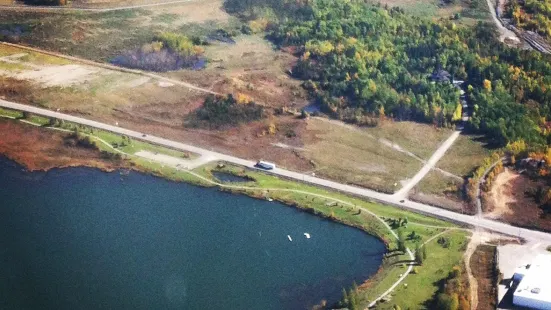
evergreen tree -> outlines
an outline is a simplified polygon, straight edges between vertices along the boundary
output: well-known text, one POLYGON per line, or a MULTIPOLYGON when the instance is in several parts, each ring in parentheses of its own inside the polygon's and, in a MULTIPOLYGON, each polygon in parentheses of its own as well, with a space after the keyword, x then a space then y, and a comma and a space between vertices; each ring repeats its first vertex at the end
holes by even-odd
POLYGON ((398 231, 398 250, 402 252, 404 252, 406 251, 405 238, 402 230, 400 228, 398 231))
POLYGON ((422 255, 424 261, 425 259, 426 261, 427 257, 426 245, 423 245, 422 248, 422 255))
POLYGON ((417 243, 415 250, 415 260, 418 265, 422 265, 424 260, 423 258, 423 254, 420 246, 417 243))

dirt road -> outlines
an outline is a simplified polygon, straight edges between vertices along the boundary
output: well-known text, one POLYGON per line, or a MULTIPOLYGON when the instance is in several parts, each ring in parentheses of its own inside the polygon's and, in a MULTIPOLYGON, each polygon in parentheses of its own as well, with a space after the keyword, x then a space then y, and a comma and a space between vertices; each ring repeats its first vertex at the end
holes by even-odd
POLYGON ((435 152, 422 168, 412 179, 408 180, 406 184, 398 191, 392 196, 399 198, 403 198, 407 197, 408 192, 426 176, 434 167, 437 162, 445 155, 446 151, 450 148, 460 135, 461 131, 455 131, 435 152))
POLYGON ((492 16, 492 20, 493 20, 500 34, 499 39, 502 43, 507 38, 511 39, 512 40, 520 42, 520 40, 514 32, 510 30, 503 26, 503 25, 497 16, 495 7, 491 0, 486 0, 487 4, 488 4, 489 10, 492 16))

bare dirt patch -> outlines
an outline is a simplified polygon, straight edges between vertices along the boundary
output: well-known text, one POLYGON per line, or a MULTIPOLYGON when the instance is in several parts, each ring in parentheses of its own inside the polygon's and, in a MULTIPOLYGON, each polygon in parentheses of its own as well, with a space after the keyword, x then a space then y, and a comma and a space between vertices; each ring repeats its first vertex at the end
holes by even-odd
POLYGON ((493 184, 489 194, 483 196, 483 208, 491 211, 486 216, 498 219, 518 226, 542 230, 551 231, 551 216, 544 213, 535 200, 534 192, 537 188, 546 185, 540 180, 532 179, 525 174, 521 174, 509 168, 503 173, 499 174, 493 184))
POLYGON ((107 161, 101 158, 98 151, 76 147, 72 147, 64 145, 64 138, 66 134, 45 130, 29 125, 18 123, 12 120, 0 119, 0 153, 8 158, 17 162, 32 171, 37 170, 47 170, 58 167, 64 167, 85 166, 99 168, 105 170, 111 170, 126 165, 121 161, 117 162, 107 161))
POLYGON ((79 65, 66 65, 62 66, 54 66, 39 68, 33 70, 25 71, 18 73, 13 76, 19 79, 31 80, 39 83, 45 87, 62 86, 71 86, 88 82, 94 79, 99 70, 96 68, 79 65))
POLYGON ((485 216, 489 218, 499 218, 506 215, 511 215, 513 212, 509 205, 515 204, 517 201, 512 186, 514 182, 513 181, 521 175, 507 168, 505 168, 503 172, 498 175, 495 179, 491 190, 488 194, 488 198, 491 202, 492 210, 484 210, 487 212, 485 216))

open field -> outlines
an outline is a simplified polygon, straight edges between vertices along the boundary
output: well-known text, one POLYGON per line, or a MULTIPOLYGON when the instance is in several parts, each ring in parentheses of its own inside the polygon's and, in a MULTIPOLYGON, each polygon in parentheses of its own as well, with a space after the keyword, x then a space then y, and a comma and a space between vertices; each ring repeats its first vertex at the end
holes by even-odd
POLYGON ((487 157, 491 154, 491 150, 485 147, 485 143, 477 140, 482 138, 481 136, 461 135, 454 144, 437 164, 437 167, 463 177, 467 176, 482 163, 483 159, 487 157))
MULTIPOLYGON (((432 171, 419 183, 410 195, 416 200, 464 213, 474 214, 475 210, 470 206, 463 202, 462 188, 465 182, 460 179, 448 176, 444 174, 432 171)), ((461 135, 440 161, 436 165, 436 167, 465 179, 481 164, 483 160, 491 154, 492 150, 487 148, 483 142, 479 141, 481 136, 461 135)))
POLYGON ((381 1, 372 1, 375 3, 380 3, 384 5, 395 6, 403 8, 407 13, 422 17, 427 17, 436 19, 441 18, 449 18, 459 13, 460 18, 456 21, 459 23, 470 25, 474 24, 479 21, 484 21, 489 20, 490 16, 488 7, 484 0, 476 0, 472 1, 462 0, 445 2, 436 0, 422 0, 418 1, 414 0, 385 0, 381 1))
POLYGON ((305 151, 303 155, 314 163, 314 171, 318 174, 330 177, 345 182, 378 189, 383 191, 394 192, 404 180, 412 177, 422 167, 422 161, 428 159, 438 147, 451 133, 450 131, 435 129, 430 126, 408 122, 399 122, 385 121, 379 127, 371 128, 363 128, 347 125, 342 122, 313 118, 308 121, 304 142, 305 151))
MULTIPOLYGON (((105 69, 69 61, 58 57, 49 56, 8 46, 0 45, 0 77, 6 77, 14 86, 3 83, 0 88, 6 98, 60 110, 77 112, 83 114, 93 114, 98 117, 109 116, 115 111, 126 111, 137 107, 165 105, 165 109, 173 112, 163 119, 169 123, 171 118, 177 118, 180 111, 181 118, 194 107, 188 108, 199 95, 185 88, 166 85, 147 77, 105 69)), ((180 118, 178 124, 183 123, 180 118)))
POLYGON ((462 213, 474 214, 474 210, 467 204, 463 200, 463 196, 462 192, 463 182, 462 180, 444 175, 441 172, 433 170, 426 175, 409 194, 410 199, 462 213))

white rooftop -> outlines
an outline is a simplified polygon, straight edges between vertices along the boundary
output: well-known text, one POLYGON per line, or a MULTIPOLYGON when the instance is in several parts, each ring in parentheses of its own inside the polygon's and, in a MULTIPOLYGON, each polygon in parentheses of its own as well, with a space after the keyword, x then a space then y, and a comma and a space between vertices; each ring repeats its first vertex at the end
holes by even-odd
POLYGON ((546 306, 538 307, 537 304, 542 305, 551 305, 551 254, 541 254, 536 257, 528 269, 525 270, 524 275, 513 295, 513 302, 518 305, 517 300, 519 301, 528 299, 536 302, 533 307, 541 309, 551 309, 546 306))

